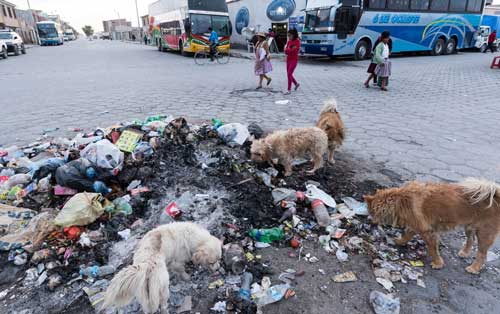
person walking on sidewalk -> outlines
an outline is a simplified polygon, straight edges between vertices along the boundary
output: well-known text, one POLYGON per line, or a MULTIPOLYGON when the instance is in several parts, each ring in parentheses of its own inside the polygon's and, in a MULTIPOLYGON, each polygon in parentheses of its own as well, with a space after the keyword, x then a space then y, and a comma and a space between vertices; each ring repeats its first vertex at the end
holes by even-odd
POLYGON ((270 85, 272 78, 267 75, 272 71, 272 65, 270 61, 271 55, 270 56, 269 46, 266 40, 266 34, 262 32, 257 33, 258 41, 255 48, 256 59, 255 64, 255 75, 259 76, 259 86, 255 89, 261 89, 264 78, 267 80, 267 85, 270 85))
POLYGON ((144 44, 147 45, 148 45, 148 38, 147 34, 145 34, 143 40, 144 40, 144 44))
POLYGON ((296 29, 292 29, 288 31, 288 40, 285 49, 286 59, 286 63, 288 82, 288 88, 286 94, 290 94, 292 85, 293 83, 295 86, 295 91, 301 86, 296 80, 293 75, 296 68, 298 64, 301 42, 296 29))
POLYGON ((487 47, 484 52, 485 53, 490 49, 493 54, 495 52, 495 48, 494 44, 497 38, 497 32, 496 30, 492 30, 494 31, 489 35, 488 39, 488 43, 487 47))
POLYGON ((378 84, 382 91, 387 91, 387 87, 391 73, 391 61, 389 60, 390 50, 388 43, 390 39, 390 32, 383 32, 381 38, 381 42, 376 46, 374 60, 377 65, 374 72, 378 79, 378 84))
MULTIPOLYGON (((371 87, 369 85, 371 79, 373 79, 373 83, 377 85, 377 75, 375 75, 375 70, 377 65, 374 60, 374 55, 372 57, 372 58, 371 62, 367 71, 370 74, 367 80, 365 81, 364 86, 367 88, 371 87)), ((381 41, 382 39, 382 34, 389 33, 385 30, 378 38, 374 44, 373 49, 373 54, 374 54, 375 50, 375 49, 381 41)), ((391 37, 389 38, 388 45, 390 55, 392 52, 393 45, 391 37)))

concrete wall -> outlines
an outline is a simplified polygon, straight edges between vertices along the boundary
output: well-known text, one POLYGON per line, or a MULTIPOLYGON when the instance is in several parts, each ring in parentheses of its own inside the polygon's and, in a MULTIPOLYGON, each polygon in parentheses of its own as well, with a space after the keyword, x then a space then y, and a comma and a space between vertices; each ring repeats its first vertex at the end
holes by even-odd
POLYGON ((236 46, 241 46, 246 45, 246 38, 239 33, 242 27, 248 22, 248 26, 258 30, 266 32, 270 28, 272 23, 288 22, 288 17, 293 17, 305 14, 301 10, 305 9, 306 0, 241 0, 228 3, 229 14, 233 27, 233 31, 231 39, 232 44, 236 44, 236 46), (268 17, 268 13, 272 16, 274 20, 272 20, 268 17), (284 19, 280 19, 280 17, 285 17, 284 19))

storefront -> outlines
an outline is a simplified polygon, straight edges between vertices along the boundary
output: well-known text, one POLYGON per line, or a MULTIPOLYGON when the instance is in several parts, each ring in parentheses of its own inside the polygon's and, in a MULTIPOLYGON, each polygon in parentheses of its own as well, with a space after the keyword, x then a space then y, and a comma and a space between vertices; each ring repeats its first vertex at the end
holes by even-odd
POLYGON ((289 28, 296 28, 300 31, 303 26, 304 16, 304 11, 307 0, 236 0, 228 3, 229 14, 233 25, 233 31, 231 39, 231 43, 241 46, 246 46, 247 42, 247 38, 242 33, 243 28, 247 27, 255 29, 258 32, 267 32, 271 28, 275 34, 276 42, 278 47, 281 51, 286 43, 286 35, 289 28))

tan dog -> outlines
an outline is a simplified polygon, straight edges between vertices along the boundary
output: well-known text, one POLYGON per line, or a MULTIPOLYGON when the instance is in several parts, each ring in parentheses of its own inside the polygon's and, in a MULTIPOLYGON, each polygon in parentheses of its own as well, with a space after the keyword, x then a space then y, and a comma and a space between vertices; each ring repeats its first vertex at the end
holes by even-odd
POLYGON ((439 233, 450 230, 458 226, 465 226, 467 241, 459 253, 461 257, 470 257, 475 235, 478 240, 478 251, 474 263, 465 269, 469 272, 475 274, 479 273, 485 262, 488 250, 495 240, 500 230, 500 185, 485 180, 473 179, 468 179, 463 182, 456 184, 441 184, 412 182, 402 187, 379 191, 373 196, 364 196, 370 213, 376 223, 393 225, 406 228, 405 234, 394 242, 399 245, 404 245, 413 238, 414 234, 420 234, 427 245, 429 254, 432 259, 432 268, 437 269, 444 267, 444 262, 439 252, 439 233))
POLYGON ((284 131, 282 130, 274 132, 263 139, 253 142, 251 149, 252 160, 259 162, 266 161, 272 163, 273 159, 278 159, 278 163, 282 164, 285 168, 285 176, 292 175, 292 163, 295 158, 305 158, 308 154, 312 156, 314 167, 309 173, 313 173, 323 166, 323 159, 328 147, 328 138, 324 131, 315 127, 308 128, 295 128, 284 131))
POLYGON ((177 222, 161 226, 148 232, 139 243, 134 256, 133 265, 126 267, 115 276, 107 289, 102 310, 112 306, 121 307, 130 303, 135 296, 145 313, 155 313, 160 307, 162 313, 168 313, 169 285, 169 274, 168 269, 178 274, 185 280, 189 280, 189 275, 185 272, 184 265, 190 261, 197 265, 206 265, 213 271, 218 270, 222 252, 222 242, 213 236, 205 229, 197 224, 186 222, 177 222))
POLYGON ((335 149, 341 146, 345 138, 345 127, 340 115, 337 109, 337 104, 335 99, 330 99, 325 102, 321 112, 317 127, 323 130, 327 134, 328 138, 328 149, 329 151, 328 160, 331 164, 335 163, 334 156, 335 149))

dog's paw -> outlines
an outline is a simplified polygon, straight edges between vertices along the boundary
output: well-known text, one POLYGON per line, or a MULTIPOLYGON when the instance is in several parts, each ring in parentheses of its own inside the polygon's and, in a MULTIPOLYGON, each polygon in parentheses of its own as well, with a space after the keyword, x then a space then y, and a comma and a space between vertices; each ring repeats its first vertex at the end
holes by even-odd
POLYGON ((441 259, 436 260, 431 262, 431 265, 433 269, 442 269, 444 266, 444 262, 441 257, 441 259))
POLYGON ((478 275, 480 273, 481 269, 481 267, 479 267, 474 264, 471 265, 467 267, 466 266, 466 270, 468 273, 478 275))
POLYGON ((458 252, 458 256, 462 258, 466 258, 470 257, 471 253, 471 250, 467 251, 463 249, 462 249, 458 252))

